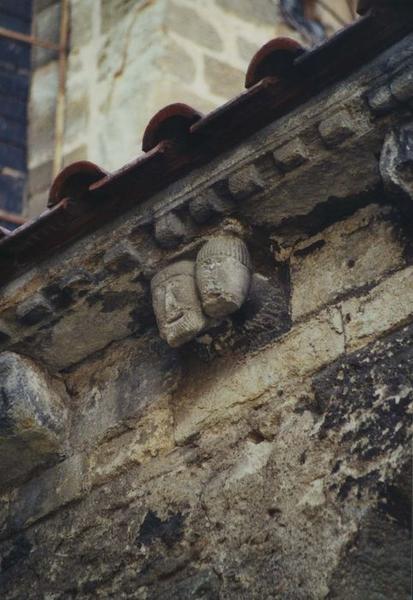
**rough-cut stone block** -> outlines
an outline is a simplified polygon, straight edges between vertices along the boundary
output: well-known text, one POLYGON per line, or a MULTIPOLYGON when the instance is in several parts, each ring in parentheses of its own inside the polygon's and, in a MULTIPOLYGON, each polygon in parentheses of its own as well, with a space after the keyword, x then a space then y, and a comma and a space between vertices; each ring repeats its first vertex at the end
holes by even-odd
POLYGON ((107 250, 103 258, 103 262, 106 268, 112 272, 121 273, 130 271, 140 267, 140 262, 139 255, 130 243, 126 241, 124 241, 107 250))
POLYGON ((208 189, 196 195, 189 203, 189 210, 192 217, 197 223, 202 223, 213 217, 231 212, 234 208, 234 203, 229 199, 222 196, 213 188, 208 188, 208 189))
POLYGON ((74 455, 61 463, 47 470, 20 487, 17 491, 15 500, 12 505, 8 517, 8 528, 12 530, 24 527, 80 497, 86 484, 86 462, 83 455, 74 455))
POLYGON ((267 25, 270 24, 274 24, 277 16, 277 8, 272 0, 264 0, 252 3, 250 0, 217 0, 217 4, 225 10, 232 12, 238 17, 250 23, 250 21, 267 25))
POLYGON ((36 325, 52 314, 52 308, 48 300, 40 293, 36 293, 18 306, 16 310, 16 316, 20 323, 27 326, 36 325))
POLYGON ((169 212, 158 219, 155 224, 155 236, 158 242, 162 247, 171 248, 176 246, 183 241, 187 233, 188 233, 186 225, 179 216, 172 212, 169 212))
POLYGON ((212 93, 218 96, 228 99, 235 95, 239 94, 244 89, 244 84, 245 74, 241 71, 231 66, 226 63, 209 56, 204 56, 204 69, 206 81, 212 93))
POLYGON ((281 339, 250 358, 247 362, 238 364, 230 363, 226 365, 222 364, 219 372, 207 372, 204 365, 202 371, 204 379, 201 395, 195 388, 199 376, 194 373, 191 379, 179 394, 180 401, 175 415, 176 433, 175 438, 179 444, 184 442, 207 426, 211 425, 230 413, 234 405, 239 406, 264 395, 265 391, 280 389, 285 385, 302 380, 308 372, 313 372, 337 358, 344 350, 344 337, 338 323, 340 315, 337 310, 331 310, 292 330, 281 339))
POLYGON ((373 113, 378 115, 387 113, 391 111, 396 105, 397 107, 397 102, 393 96, 389 84, 388 84, 370 91, 367 95, 367 101, 369 106, 373 113))
POLYGON ((375 287, 368 295, 350 299, 342 303, 341 308, 345 324, 347 344, 349 351, 356 350, 385 332, 401 326, 410 318, 413 304, 413 266, 392 275, 375 287))
POLYGON ((398 101, 403 102, 413 101, 413 69, 409 70, 411 71, 403 72, 393 80, 390 85, 391 92, 398 101))
POLYGON ((61 382, 54 380, 31 360, 10 352, 4 352, 0 357, 0 486, 2 487, 23 478, 36 468, 49 464, 58 458, 64 451, 64 443, 67 432, 67 410, 66 405, 68 401, 64 386, 61 382))
MULTIPOLYGON (((166 27, 170 27, 174 31, 182 36, 191 40, 197 44, 199 44, 215 51, 221 51, 223 44, 219 35, 212 23, 204 19, 195 9, 184 6, 181 6, 175 3, 170 3, 166 19, 166 27)), ((197 8, 195 3, 194 8, 197 8)))
POLYGON ((389 219, 392 213, 390 208, 383 209, 373 205, 359 211, 347 220, 333 225, 317 235, 298 245, 291 257, 292 314, 293 320, 300 318, 333 301, 339 296, 367 285, 371 285, 386 273, 399 268, 404 264, 404 247, 400 240, 400 231, 389 219))
MULTIPOLYGON (((58 44, 60 35, 60 3, 58 2, 44 8, 34 16, 34 34, 37 38, 46 40, 52 43, 58 44)), ((34 47, 32 53, 32 63, 35 68, 39 67, 49 62, 58 58, 58 51, 54 50, 37 47, 34 47)))
POLYGON ((299 166, 308 160, 308 152, 302 140, 297 138, 274 151, 273 155, 277 165, 284 171, 290 171, 299 166))
POLYGON ((349 114, 347 111, 342 110, 330 117, 322 121, 319 126, 319 132, 322 139, 327 147, 334 147, 341 144, 355 133, 355 127, 349 114))
POLYGON ((248 198, 264 189, 264 182, 256 166, 252 164, 239 171, 233 175, 230 176, 228 180, 228 186, 230 192, 236 200, 243 200, 248 198))

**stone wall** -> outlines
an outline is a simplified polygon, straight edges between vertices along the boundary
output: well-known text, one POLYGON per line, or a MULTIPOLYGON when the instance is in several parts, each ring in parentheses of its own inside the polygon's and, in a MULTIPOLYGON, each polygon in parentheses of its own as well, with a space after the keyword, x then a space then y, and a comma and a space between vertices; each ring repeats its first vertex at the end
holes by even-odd
MULTIPOLYGON (((202 112, 208 112, 244 89, 245 70, 254 53, 268 40, 278 35, 288 35, 299 39, 299 34, 284 24, 280 17, 278 3, 274 0, 234 1, 228 0, 97 0, 71 0, 70 5, 71 40, 66 85, 66 113, 63 154, 65 164, 86 158, 109 170, 119 167, 139 154, 143 132, 151 117, 162 107, 172 102, 185 102, 202 112)), ((55 106, 58 83, 58 67, 56 52, 35 50, 30 115, 31 131, 29 152, 30 186, 26 212, 30 216, 37 215, 45 208, 47 191, 52 178, 55 106)), ((60 18, 57 0, 37 1, 35 16, 35 30, 38 35, 57 42, 60 18)), ((344 0, 334 1, 334 6, 344 20, 350 21, 351 16, 344 0)), ((327 24, 327 32, 331 33, 339 24, 323 10, 320 16, 327 24)))
POLYGON ((407 141, 412 124, 412 35, 348 78, 122 216, 4 285, 0 299, 0 401, 0 453, 24 443, 42 462, 21 464, 2 473, 0 504, 0 590, 3 599, 83 599, 94 598, 296 600, 314 599, 407 600, 410 596, 409 558, 411 499, 411 415, 413 395, 412 305, 413 301, 412 218, 396 191, 398 180, 411 208, 413 190, 407 169, 395 169, 394 135, 405 144, 402 161, 412 157, 407 141), (180 348, 172 348, 160 339, 152 309, 149 283, 157 271, 182 259, 191 260, 205 243, 229 230, 243 236, 253 261, 253 283, 243 307, 180 348), (199 201, 216 193, 224 188, 229 204, 200 220, 199 201), (159 223, 168 216, 188 227, 185 234, 165 241, 159 223), (33 414, 27 419, 19 406, 23 387, 33 414), (65 431, 57 431, 55 415, 60 413, 65 431))

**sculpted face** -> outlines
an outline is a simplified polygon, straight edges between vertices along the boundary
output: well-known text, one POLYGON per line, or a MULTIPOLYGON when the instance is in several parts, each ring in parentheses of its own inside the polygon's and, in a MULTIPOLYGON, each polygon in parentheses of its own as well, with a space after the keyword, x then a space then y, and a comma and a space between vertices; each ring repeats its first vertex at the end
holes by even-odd
POLYGON ((202 311, 195 280, 195 262, 183 260, 173 264, 160 271, 152 280, 151 285, 153 306, 161 338, 167 341, 170 346, 177 347, 194 338, 207 325, 207 320, 202 311))
POLYGON ((196 279, 204 312, 210 317, 221 318, 226 316, 239 309, 247 297, 251 280, 251 263, 247 247, 243 241, 235 237, 229 236, 222 236, 211 240, 204 245, 198 255, 196 263, 196 279))

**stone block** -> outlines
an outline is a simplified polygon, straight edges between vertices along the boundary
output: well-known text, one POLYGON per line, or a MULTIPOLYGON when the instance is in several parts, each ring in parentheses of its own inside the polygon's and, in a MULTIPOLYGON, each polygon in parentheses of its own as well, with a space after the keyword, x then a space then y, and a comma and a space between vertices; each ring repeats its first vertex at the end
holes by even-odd
POLYGON ((236 200, 244 200, 261 191, 264 189, 264 182, 258 170, 252 163, 229 177, 228 182, 229 191, 236 200))
POLYGON ((114 246, 106 251, 103 257, 103 262, 105 266, 110 272, 119 273, 128 272, 135 269, 139 269, 141 264, 138 253, 128 241, 123 241, 114 246))
MULTIPOLYGON (((60 1, 45 7, 34 15, 33 24, 33 31, 35 36, 40 39, 43 39, 55 44, 59 44, 60 34, 60 1)), ((32 65, 35 69, 55 60, 58 59, 58 51, 54 50, 37 47, 33 47, 32 52, 32 65)))
POLYGON ((297 381, 301 382, 307 373, 313 372, 332 361, 344 352, 344 334, 337 326, 338 310, 324 311, 312 320, 291 330, 277 342, 272 343, 259 353, 250 357, 248 361, 236 364, 230 362, 221 365, 219 372, 207 372, 203 364, 203 372, 204 382, 201 395, 194 389, 198 378, 195 374, 179 392, 180 401, 175 414, 176 433, 175 438, 178 444, 183 443, 205 428, 228 416, 235 405, 239 407, 264 395, 269 389, 274 393, 285 385, 294 385, 297 381))
POLYGON ((185 223, 179 216, 172 212, 170 212, 156 219, 155 228, 155 236, 159 244, 163 247, 168 248, 172 248, 178 245, 185 239, 187 232, 187 228, 185 223))
POLYGON ((35 469, 57 460, 63 454, 67 430, 67 407, 68 399, 63 384, 57 380, 53 380, 50 376, 31 360, 10 352, 5 352, 0 355, 0 487, 4 487, 27 476, 35 469))
POLYGON ((70 43, 72 49, 79 48, 88 44, 91 40, 91 35, 93 24, 92 20, 93 14, 93 10, 90 3, 86 2, 83 0, 76 0, 71 2, 70 19, 70 43))
POLYGON ((101 17, 102 31, 105 32, 115 25, 134 10, 145 4, 145 0, 101 0, 101 17))
POLYGON ((234 202, 228 198, 226 198, 212 187, 197 194, 189 203, 189 210, 192 217, 197 223, 202 223, 215 216, 217 216, 230 213, 234 208, 234 202))
POLYGON ((373 113, 379 115, 384 114, 391 111, 396 105, 397 107, 397 102, 393 96, 389 85, 385 85, 370 91, 367 95, 367 101, 369 106, 373 113))
POLYGON ((228 99, 242 92, 244 88, 245 73, 221 61, 209 56, 204 56, 204 72, 206 81, 211 92, 216 95, 228 99))
POLYGON ((29 115, 30 123, 28 139, 29 159, 29 166, 35 166, 46 162, 53 159, 53 154, 55 134, 55 117, 56 103, 58 88, 58 66, 57 62, 51 62, 43 67, 35 70, 32 75, 31 94, 29 109, 29 115))
POLYGON ((161 69, 165 76, 170 77, 171 75, 186 83, 192 83, 196 74, 196 68, 195 63, 189 51, 181 45, 170 39, 167 39, 164 50, 160 56, 155 59, 155 65, 161 69))
POLYGON ((191 40, 197 44, 204 46, 215 51, 220 51, 223 47, 222 41, 214 25, 199 14, 196 9, 196 4, 191 8, 173 2, 169 4, 166 16, 166 27, 171 29, 180 35, 191 40))
POLYGON ((237 48, 240 58, 248 64, 256 53, 260 48, 260 45, 254 43, 241 36, 238 36, 236 42, 237 40, 237 48))
POLYGON ((340 145, 355 133, 355 126, 348 112, 343 110, 322 121, 319 126, 319 132, 322 139, 327 147, 334 147, 340 145))
POLYGON ((217 5, 249 23, 251 22, 263 24, 267 26, 276 22, 277 18, 277 7, 272 0, 259 0, 252 2, 249 0, 217 0, 217 5))
POLYGON ((413 100, 413 69, 403 72, 393 79, 390 85, 391 92, 394 97, 400 102, 408 102, 413 100))
POLYGON ((40 293, 36 293, 17 306, 16 313, 16 318, 22 325, 29 326, 36 325, 52 314, 53 310, 48 300, 40 293))
POLYGON ((32 196, 40 192, 45 192, 45 193, 49 190, 51 183, 53 179, 53 161, 48 161, 45 163, 41 164, 30 170, 28 180, 28 194, 32 196))
POLYGON ((386 332, 401 326, 411 317, 411 309, 413 301, 413 267, 409 267, 390 276, 371 290, 371 292, 363 296, 347 300, 342 303, 342 312, 345 326, 348 351, 356 350, 386 332))
POLYGON ((392 211, 373 205, 359 211, 353 216, 346 220, 333 225, 317 235, 296 246, 291 258, 290 272, 292 291, 291 307, 293 320, 300 318, 334 301, 336 298, 367 285, 372 285, 387 273, 398 268, 404 264, 404 247, 400 240, 400 230, 388 219, 392 211))
POLYGON ((274 151, 273 155, 276 163, 283 171, 287 172, 292 170, 304 163, 308 160, 308 152, 302 140, 297 138, 274 151))
POLYGON ((89 117, 89 99, 88 94, 84 92, 78 95, 77 91, 72 90, 67 94, 66 103, 65 126, 65 142, 69 143, 79 138, 84 138, 87 134, 87 129, 89 117))
POLYGON ((47 470, 20 487, 17 491, 15 500, 10 508, 8 519, 8 527, 11 531, 27 526, 63 506, 81 497, 86 484, 87 467, 85 458, 81 455, 74 455, 61 463, 47 470))
POLYGON ((83 160, 87 160, 88 156, 88 149, 86 145, 82 145, 64 155, 63 160, 63 168, 75 162, 83 160))

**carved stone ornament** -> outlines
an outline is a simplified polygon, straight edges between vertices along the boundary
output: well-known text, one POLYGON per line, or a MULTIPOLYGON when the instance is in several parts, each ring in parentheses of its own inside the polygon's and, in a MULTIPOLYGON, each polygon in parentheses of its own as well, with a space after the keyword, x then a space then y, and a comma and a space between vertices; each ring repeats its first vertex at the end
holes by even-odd
POLYGON ((165 340, 172 347, 178 347, 192 339, 202 331, 207 326, 207 319, 203 313, 195 281, 195 262, 187 260, 182 260, 168 266, 154 276, 151 283, 153 306, 161 338, 165 340))
POLYGON ((199 251, 196 261, 182 260, 167 266, 153 277, 151 284, 153 306, 161 338, 173 347, 178 347, 194 338, 216 319, 225 317, 239 309, 247 298, 251 282, 252 271, 250 257, 246 244, 240 239, 232 235, 226 235, 209 240, 199 251))
POLYGON ((234 312, 240 308, 247 297, 251 281, 252 270, 250 257, 246 244, 240 239, 234 236, 222 236, 209 240, 201 249, 196 260, 196 279, 204 312, 209 316, 215 318, 222 318, 234 312))

